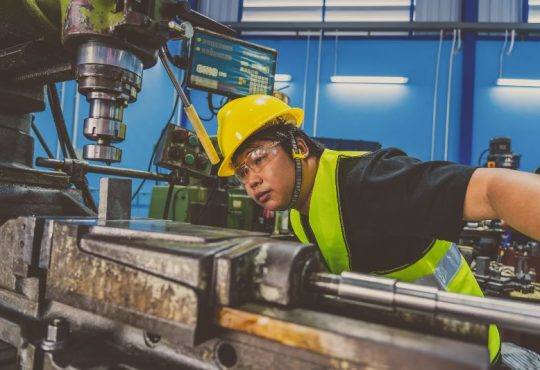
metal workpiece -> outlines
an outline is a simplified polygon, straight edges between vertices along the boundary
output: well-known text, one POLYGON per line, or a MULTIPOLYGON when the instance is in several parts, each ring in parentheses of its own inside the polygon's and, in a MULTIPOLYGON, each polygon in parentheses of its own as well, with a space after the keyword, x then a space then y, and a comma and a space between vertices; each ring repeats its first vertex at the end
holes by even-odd
POLYGON ((243 242, 235 247, 224 251, 216 255, 216 270, 215 293, 217 303, 230 306, 234 306, 254 300, 285 306, 292 306, 298 304, 303 296, 303 288, 302 284, 306 276, 313 271, 323 271, 320 255, 317 248, 311 245, 300 245, 293 243, 280 241, 273 242, 266 239, 251 239, 243 242))
POLYGON ((132 183, 130 179, 107 178, 100 178, 99 199, 98 220, 101 222, 105 222, 109 220, 127 220, 131 218, 131 193, 132 183))
POLYGON ((308 284, 314 290, 324 294, 328 294, 351 300, 359 304, 376 305, 390 308, 397 311, 406 310, 420 311, 437 315, 445 315, 488 324, 494 324, 524 332, 535 334, 540 333, 540 308, 536 305, 498 299, 472 296, 443 291, 430 287, 402 282, 392 279, 356 273, 345 272, 340 275, 316 274, 311 276, 308 284))

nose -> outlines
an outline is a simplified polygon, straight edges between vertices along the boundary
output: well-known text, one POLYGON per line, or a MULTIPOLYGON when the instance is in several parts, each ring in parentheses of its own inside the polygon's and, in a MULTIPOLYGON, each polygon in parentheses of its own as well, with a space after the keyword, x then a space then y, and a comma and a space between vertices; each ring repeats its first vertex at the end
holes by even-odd
POLYGON ((263 182, 261 176, 253 171, 249 171, 248 175, 247 173, 247 178, 245 184, 252 189, 254 189, 263 182))

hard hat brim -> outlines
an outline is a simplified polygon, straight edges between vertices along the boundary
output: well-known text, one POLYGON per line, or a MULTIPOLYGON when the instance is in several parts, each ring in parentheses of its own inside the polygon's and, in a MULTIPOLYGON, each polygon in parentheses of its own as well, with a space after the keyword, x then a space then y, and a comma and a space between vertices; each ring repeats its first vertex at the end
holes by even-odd
POLYGON ((234 176, 234 170, 232 166, 232 158, 239 147, 256 132, 268 126, 271 121, 278 117, 285 116, 292 116, 295 122, 296 127, 300 127, 303 121, 304 117, 304 111, 299 108, 289 108, 285 110, 280 112, 274 116, 270 117, 266 123, 259 127, 255 127, 253 131, 242 142, 238 142, 232 151, 223 160, 218 171, 218 176, 223 177, 234 176))

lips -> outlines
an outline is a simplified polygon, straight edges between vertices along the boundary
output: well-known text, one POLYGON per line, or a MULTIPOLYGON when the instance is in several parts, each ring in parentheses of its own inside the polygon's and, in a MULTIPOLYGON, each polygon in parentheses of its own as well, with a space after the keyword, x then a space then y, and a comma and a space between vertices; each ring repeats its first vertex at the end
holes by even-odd
POLYGON ((260 203, 264 203, 270 199, 270 191, 262 191, 264 192, 259 192, 256 194, 256 198, 260 203))

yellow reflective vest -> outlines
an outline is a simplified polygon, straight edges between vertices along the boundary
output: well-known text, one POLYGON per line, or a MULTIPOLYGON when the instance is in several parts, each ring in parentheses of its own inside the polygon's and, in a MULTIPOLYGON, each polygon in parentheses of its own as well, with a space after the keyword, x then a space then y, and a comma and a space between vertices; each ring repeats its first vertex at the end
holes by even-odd
MULTIPOLYGON (((351 271, 350 260, 350 250, 345 233, 340 205, 339 188, 337 181, 340 162, 341 158, 365 155, 368 152, 348 152, 325 150, 321 156, 311 196, 308 221, 318 246, 331 272, 338 274, 344 271, 351 271)), ((390 271, 379 271, 371 273, 407 282, 428 285, 452 292, 477 296, 484 296, 472 272, 455 244, 447 241, 439 240, 433 240, 423 257, 411 264, 398 267, 390 271)), ((489 330, 488 346, 491 363, 498 359, 500 351, 500 337, 496 325, 490 325, 489 330)), ((292 209, 290 215, 291 224, 296 235, 302 243, 310 242, 302 223, 298 210, 292 209)))

